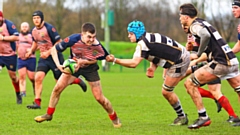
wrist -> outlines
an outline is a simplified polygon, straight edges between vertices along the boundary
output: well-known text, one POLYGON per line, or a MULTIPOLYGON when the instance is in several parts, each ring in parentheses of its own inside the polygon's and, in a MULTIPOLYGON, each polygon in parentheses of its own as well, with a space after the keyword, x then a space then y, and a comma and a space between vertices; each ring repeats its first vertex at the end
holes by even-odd
POLYGON ((114 65, 117 59, 118 58, 114 58, 113 62, 113 66, 114 65))

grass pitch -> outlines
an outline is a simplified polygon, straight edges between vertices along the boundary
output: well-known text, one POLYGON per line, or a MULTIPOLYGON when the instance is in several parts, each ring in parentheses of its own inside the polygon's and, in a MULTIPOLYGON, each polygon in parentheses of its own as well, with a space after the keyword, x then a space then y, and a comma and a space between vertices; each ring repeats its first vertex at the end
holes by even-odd
MULTIPOLYGON (((213 123, 208 127, 204 127, 197 130, 191 130, 187 129, 187 126, 169 126, 176 117, 175 112, 161 94, 162 76, 161 69, 158 69, 153 80, 146 77, 142 67, 134 69, 128 69, 124 68, 122 72, 119 72, 119 66, 116 65, 111 67, 111 72, 102 72, 100 68, 100 75, 102 83, 103 93, 111 102, 122 122, 122 127, 118 129, 113 128, 112 124, 103 108, 96 102, 89 88, 85 94, 78 85, 70 85, 62 94, 52 121, 48 122, 38 123, 34 122, 34 117, 45 114, 47 109, 50 95, 55 83, 51 71, 47 76, 44 81, 42 97, 42 109, 38 110, 30 110, 26 108, 26 105, 31 104, 34 98, 31 86, 29 80, 27 83, 27 97, 23 97, 23 105, 17 105, 16 103, 15 94, 9 77, 5 68, 0 75, 0 86, 1 92, 0 96, 1 102, 0 101, 1 110, 0 114, 1 118, 0 127, 0 134, 5 135, 50 135, 48 134, 57 135, 127 135, 198 135, 225 135, 229 134, 234 135, 238 135, 240 127, 232 127, 231 124, 227 123, 228 115, 224 109, 219 113, 217 113, 217 109, 214 101, 210 99, 203 99, 204 104, 213 123)), ((196 109, 190 97, 187 93, 183 85, 183 81, 174 89, 180 98, 184 111, 189 115, 189 125, 198 117, 196 109)), ((223 80, 222 85, 222 91, 226 97, 230 100, 235 111, 239 116, 240 112, 240 106, 237 99, 237 95, 227 83, 223 80)))

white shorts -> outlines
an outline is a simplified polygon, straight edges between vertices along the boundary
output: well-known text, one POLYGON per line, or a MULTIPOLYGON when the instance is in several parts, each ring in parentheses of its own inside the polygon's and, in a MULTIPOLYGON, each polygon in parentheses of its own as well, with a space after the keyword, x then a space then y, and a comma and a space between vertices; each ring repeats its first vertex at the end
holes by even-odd
POLYGON ((226 66, 226 65, 221 64, 216 61, 212 60, 214 61, 212 61, 203 67, 201 68, 203 68, 210 73, 215 75, 223 80, 229 79, 235 77, 239 75, 239 65, 226 66))
POLYGON ((188 51, 184 51, 184 53, 181 58, 182 62, 174 65, 170 67, 167 71, 167 75, 171 77, 182 77, 186 75, 186 72, 189 66, 190 62, 190 53, 188 51))

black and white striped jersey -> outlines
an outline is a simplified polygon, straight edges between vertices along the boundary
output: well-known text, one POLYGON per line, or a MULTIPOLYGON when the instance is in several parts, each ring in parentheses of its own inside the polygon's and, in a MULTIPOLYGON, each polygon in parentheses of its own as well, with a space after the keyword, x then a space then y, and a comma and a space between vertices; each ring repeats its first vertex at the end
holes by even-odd
POLYGON ((140 39, 137 44, 137 46, 133 57, 142 57, 154 63, 155 64, 164 68, 168 68, 175 64, 176 64, 181 62, 181 58, 183 53, 186 52, 185 47, 172 39, 166 36, 164 36, 158 33, 145 33, 140 39))
POLYGON ((200 42, 201 37, 197 34, 199 30, 203 27, 205 27, 211 35, 211 36, 208 46, 207 44, 207 49, 211 52, 212 56, 212 59, 224 65, 229 65, 227 66, 233 65, 237 65, 238 63, 238 61, 235 55, 232 51, 230 47, 227 43, 221 36, 217 30, 210 24, 206 21, 202 19, 198 18, 192 23, 192 24, 190 27, 190 31, 200 42), (202 27, 197 27, 200 26, 202 27))

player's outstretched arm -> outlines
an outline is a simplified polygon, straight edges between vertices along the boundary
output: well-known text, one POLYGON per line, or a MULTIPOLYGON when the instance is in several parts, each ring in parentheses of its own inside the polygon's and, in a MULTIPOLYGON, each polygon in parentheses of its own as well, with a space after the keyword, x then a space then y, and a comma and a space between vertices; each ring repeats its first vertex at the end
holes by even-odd
POLYGON ((144 59, 141 57, 135 57, 131 59, 123 59, 115 58, 114 55, 111 54, 107 56, 106 59, 108 62, 113 62, 114 65, 115 63, 121 65, 125 67, 132 68, 138 67, 136 66, 144 59))

